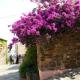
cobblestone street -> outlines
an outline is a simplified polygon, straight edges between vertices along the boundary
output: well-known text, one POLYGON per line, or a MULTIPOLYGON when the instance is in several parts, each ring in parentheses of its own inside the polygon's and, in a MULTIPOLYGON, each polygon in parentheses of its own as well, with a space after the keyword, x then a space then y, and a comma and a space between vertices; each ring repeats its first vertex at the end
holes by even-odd
POLYGON ((0 80, 19 80, 18 67, 20 66, 15 64, 13 65, 0 65, 0 80))

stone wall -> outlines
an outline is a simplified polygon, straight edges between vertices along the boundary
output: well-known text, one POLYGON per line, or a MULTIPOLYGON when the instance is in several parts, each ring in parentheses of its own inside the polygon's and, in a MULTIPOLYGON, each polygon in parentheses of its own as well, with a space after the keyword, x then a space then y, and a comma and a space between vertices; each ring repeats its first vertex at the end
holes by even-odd
POLYGON ((3 39, 0 38, 0 64, 6 64, 7 62, 7 41, 3 39))
POLYGON ((70 32, 61 33, 58 35, 54 35, 54 37, 50 39, 49 39, 45 36, 41 37, 39 40, 40 42, 37 46, 38 60, 39 69, 42 71, 52 70, 64 68, 71 68, 80 67, 80 32, 75 32, 74 31, 70 32))

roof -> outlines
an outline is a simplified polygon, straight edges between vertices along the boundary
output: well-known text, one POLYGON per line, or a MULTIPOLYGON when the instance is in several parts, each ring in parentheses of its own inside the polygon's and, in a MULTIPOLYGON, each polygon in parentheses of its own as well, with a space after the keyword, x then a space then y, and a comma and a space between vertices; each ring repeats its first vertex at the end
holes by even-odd
POLYGON ((2 38, 0 38, 0 40, 6 41, 8 41, 2 38))

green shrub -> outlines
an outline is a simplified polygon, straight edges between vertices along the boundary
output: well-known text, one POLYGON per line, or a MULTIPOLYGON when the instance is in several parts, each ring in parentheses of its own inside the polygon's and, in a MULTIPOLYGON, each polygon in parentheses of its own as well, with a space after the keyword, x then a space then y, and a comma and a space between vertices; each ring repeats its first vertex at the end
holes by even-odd
POLYGON ((38 73, 37 59, 37 53, 36 46, 32 46, 28 47, 28 48, 24 57, 22 64, 21 64, 19 69, 20 75, 22 78, 26 78, 26 72, 31 73, 38 73))

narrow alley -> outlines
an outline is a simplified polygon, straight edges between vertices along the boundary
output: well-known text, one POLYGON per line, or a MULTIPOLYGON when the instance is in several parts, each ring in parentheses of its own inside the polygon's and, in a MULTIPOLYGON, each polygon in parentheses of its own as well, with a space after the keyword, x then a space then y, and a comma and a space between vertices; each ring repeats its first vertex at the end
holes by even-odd
POLYGON ((0 80, 19 80, 19 72, 18 74, 19 69, 18 71, 19 65, 16 64, 12 65, 8 65, 10 64, 6 65, 0 65, 0 80))

